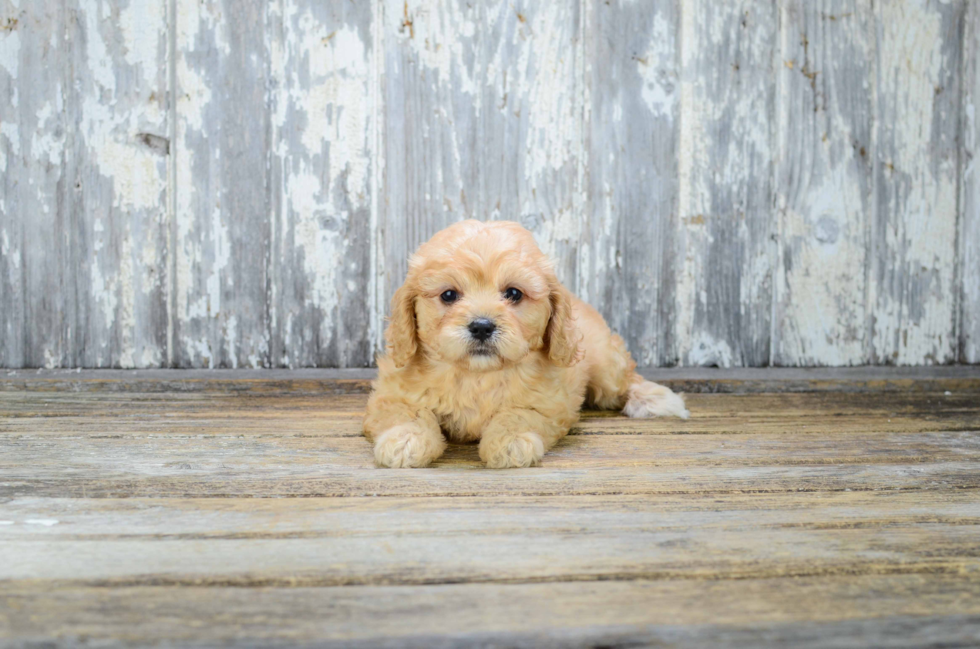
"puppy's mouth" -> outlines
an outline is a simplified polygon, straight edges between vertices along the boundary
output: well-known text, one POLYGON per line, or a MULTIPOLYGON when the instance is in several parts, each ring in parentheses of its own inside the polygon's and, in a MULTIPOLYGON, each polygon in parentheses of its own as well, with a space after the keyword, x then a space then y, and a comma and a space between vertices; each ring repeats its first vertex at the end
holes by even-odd
POLYGON ((487 343, 478 343, 470 346, 469 353, 471 356, 484 357, 497 356, 497 351, 494 345, 487 343))

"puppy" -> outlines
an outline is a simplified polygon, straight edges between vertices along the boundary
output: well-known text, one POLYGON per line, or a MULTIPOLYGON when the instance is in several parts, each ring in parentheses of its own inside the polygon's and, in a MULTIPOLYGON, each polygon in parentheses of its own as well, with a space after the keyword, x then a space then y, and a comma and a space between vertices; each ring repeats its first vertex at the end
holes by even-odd
POLYGON ((425 467, 443 454, 448 441, 469 442, 479 440, 479 456, 491 468, 528 467, 534 465, 577 422, 583 402, 600 409, 621 409, 629 417, 689 416, 682 398, 663 386, 642 379, 622 339, 610 331, 600 314, 561 286, 550 263, 527 230, 513 222, 479 222, 468 219, 438 233, 412 256, 406 280, 393 297, 391 318, 386 332, 387 354, 378 358, 379 373, 365 412, 364 433, 373 444, 376 462, 383 467, 425 467))

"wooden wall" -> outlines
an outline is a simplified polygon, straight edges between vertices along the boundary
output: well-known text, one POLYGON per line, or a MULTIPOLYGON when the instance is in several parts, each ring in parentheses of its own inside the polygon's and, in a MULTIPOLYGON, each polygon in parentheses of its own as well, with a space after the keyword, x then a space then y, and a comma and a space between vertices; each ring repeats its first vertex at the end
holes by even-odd
POLYGON ((564 282, 603 312, 642 365, 829 365, 980 363, 980 178, 974 157, 980 143, 980 6, 972 0, 372 0, 0 0, 0 367, 277 367, 369 365, 380 344, 387 302, 404 275, 409 252, 438 229, 462 217, 522 221, 555 258, 564 282))

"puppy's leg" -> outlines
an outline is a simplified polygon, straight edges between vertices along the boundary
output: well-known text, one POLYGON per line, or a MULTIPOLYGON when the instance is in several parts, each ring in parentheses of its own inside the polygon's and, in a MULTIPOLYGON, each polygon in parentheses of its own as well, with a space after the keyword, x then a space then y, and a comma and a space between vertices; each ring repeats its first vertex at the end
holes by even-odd
POLYGON ((412 468, 425 467, 442 455, 447 445, 434 414, 427 410, 419 410, 401 401, 373 397, 369 402, 364 424, 365 435, 374 443, 374 453, 377 464, 383 467, 400 468, 412 468))
POLYGON ((536 411, 527 409, 511 409, 501 411, 493 417, 483 431, 479 447, 479 455, 489 468, 510 468, 529 467, 538 463, 545 452, 567 433, 575 416, 550 419, 536 411))

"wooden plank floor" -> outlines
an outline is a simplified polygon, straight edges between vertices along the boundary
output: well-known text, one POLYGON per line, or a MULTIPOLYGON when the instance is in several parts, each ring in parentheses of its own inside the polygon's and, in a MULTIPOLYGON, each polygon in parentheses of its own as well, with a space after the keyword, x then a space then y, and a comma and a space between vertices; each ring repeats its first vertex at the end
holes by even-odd
POLYGON ((378 470, 360 430, 369 374, 362 372, 10 372, 0 376, 0 646, 240 645, 255 646, 888 646, 976 646, 980 639, 980 367, 923 370, 664 371, 655 377, 689 391, 690 420, 631 421, 613 413, 586 413, 580 425, 535 468, 497 472, 481 467, 475 446, 453 446, 432 469, 378 470))

